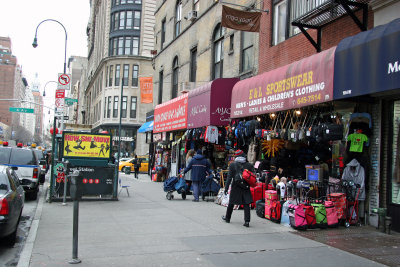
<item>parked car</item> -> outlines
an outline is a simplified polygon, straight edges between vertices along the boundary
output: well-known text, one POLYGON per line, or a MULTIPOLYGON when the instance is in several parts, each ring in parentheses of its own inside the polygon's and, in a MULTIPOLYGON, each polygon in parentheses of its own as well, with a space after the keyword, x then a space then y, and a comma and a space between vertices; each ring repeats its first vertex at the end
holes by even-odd
POLYGON ((17 147, 10 147, 6 146, 0 147, 0 164, 9 166, 14 167, 18 167, 17 174, 27 196, 28 197, 33 200, 36 200, 39 189, 39 177, 41 170, 38 160, 35 154, 31 149, 27 148, 23 148, 19 143, 17 147))
POLYGON ((23 188, 19 182, 19 178, 14 169, 17 169, 17 167, 9 167, 0 165, 0 239, 0 243, 12 246, 15 244, 16 239, 16 235, 18 227, 24 205, 24 199, 25 197, 23 188))
MULTIPOLYGON (((147 173, 148 172, 149 158, 147 155, 145 156, 138 156, 138 158, 141 162, 141 165, 139 169, 139 172, 147 173)), ((133 173, 134 169, 133 162, 134 158, 132 158, 124 162, 120 162, 119 165, 119 171, 125 172, 125 168, 130 168, 133 173)))
POLYGON ((45 156, 45 155, 42 150, 37 149, 33 149, 34 152, 39 162, 39 164, 41 167, 40 175, 39 176, 39 180, 40 184, 43 184, 45 180, 46 170, 47 162, 45 156))

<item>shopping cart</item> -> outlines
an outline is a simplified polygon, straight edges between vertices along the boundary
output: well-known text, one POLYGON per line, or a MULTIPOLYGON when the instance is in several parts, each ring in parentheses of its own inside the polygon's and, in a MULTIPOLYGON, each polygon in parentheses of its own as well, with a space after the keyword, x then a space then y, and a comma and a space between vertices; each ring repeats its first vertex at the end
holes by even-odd
POLYGON ((351 181, 342 181, 342 185, 344 190, 346 194, 346 220, 345 224, 346 228, 350 227, 350 225, 355 225, 360 226, 361 224, 359 220, 358 212, 359 200, 358 200, 361 190, 361 186, 351 181))

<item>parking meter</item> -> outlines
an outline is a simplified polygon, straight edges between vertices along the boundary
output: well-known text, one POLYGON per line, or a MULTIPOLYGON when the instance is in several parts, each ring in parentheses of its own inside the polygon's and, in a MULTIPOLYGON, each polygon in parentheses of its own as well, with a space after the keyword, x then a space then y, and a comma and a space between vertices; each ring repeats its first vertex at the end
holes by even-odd
POLYGON ((82 199, 81 198, 82 192, 82 180, 80 174, 81 173, 77 170, 74 170, 72 174, 69 175, 71 183, 70 184, 70 195, 73 201, 82 199))

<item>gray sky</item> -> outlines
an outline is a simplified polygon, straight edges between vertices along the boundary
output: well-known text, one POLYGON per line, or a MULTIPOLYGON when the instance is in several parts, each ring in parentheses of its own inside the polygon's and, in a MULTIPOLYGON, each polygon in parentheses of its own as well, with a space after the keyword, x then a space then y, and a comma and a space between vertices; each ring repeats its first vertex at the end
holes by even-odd
MULTIPOLYGON (((41 93, 47 81, 56 81, 58 74, 63 72, 65 44, 65 33, 61 25, 55 22, 50 21, 42 23, 38 29, 38 47, 33 49, 32 44, 36 28, 39 23, 46 19, 54 19, 63 24, 67 32, 67 63, 70 56, 87 56, 87 43, 86 28, 89 20, 90 10, 89 0, 1 0, 0 5, 2 11, 0 17, 0 37, 11 37, 13 55, 17 57, 18 63, 22 68, 24 74, 31 86, 37 72, 41 93)), ((46 87, 46 94, 45 103, 49 105, 54 104, 54 92, 56 88, 56 83, 49 83, 46 87)))

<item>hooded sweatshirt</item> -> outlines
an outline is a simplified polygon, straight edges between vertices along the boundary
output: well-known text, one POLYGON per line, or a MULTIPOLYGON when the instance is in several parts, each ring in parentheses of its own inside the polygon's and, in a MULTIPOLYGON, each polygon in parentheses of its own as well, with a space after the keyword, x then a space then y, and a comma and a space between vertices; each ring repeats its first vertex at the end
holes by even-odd
MULTIPOLYGON (((355 183, 353 184, 359 184, 361 189, 359 195, 358 200, 363 201, 365 200, 365 173, 364 169, 356 159, 354 159, 348 163, 343 171, 342 180, 351 181, 355 183)), ((356 196, 357 189, 356 187, 353 191, 353 194, 355 198, 356 196)))

